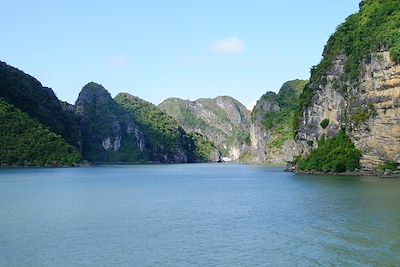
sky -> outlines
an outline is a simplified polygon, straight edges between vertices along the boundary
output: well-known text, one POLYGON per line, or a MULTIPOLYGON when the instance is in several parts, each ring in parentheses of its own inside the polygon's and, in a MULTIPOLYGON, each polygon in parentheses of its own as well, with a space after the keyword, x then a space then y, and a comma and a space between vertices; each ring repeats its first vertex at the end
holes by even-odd
POLYGON ((211 98, 221 95, 232 96, 247 106, 257 100, 267 91, 277 91, 285 81, 296 79, 308 79, 310 68, 320 62, 324 45, 329 37, 346 17, 358 10, 358 0, 283 0, 279 1, 263 0, 189 0, 73 1, 13 0, 0 2, 1 17, 0 60, 5 62, 35 77, 45 86, 52 88, 61 100, 74 103, 82 87, 90 81, 102 84, 113 96, 120 92, 127 92, 157 104, 169 97, 178 97, 184 99, 211 98))

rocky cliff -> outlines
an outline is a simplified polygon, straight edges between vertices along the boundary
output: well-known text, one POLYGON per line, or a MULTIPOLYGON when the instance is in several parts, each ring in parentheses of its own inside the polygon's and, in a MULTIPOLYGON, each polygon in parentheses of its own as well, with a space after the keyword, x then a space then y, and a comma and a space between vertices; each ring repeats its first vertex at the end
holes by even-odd
POLYGON ((400 64, 400 32, 398 27, 400 19, 400 6, 397 1, 388 0, 384 1, 370 0, 361 2, 359 13, 352 15, 340 26, 335 34, 331 36, 325 48, 322 62, 312 69, 310 82, 306 87, 300 99, 301 106, 297 122, 298 127, 296 137, 298 145, 302 147, 303 155, 316 148, 319 140, 325 137, 331 138, 337 135, 342 128, 361 153, 361 165, 364 170, 371 171, 384 162, 395 162, 400 163, 400 64))
POLYGON ((221 153, 205 136, 198 134, 189 134, 171 117, 154 105, 139 98, 126 94, 121 94, 116 98, 118 104, 101 85, 92 82, 83 87, 75 105, 60 101, 51 89, 45 87, 33 77, 0 61, 0 123, 1 127, 0 166, 68 166, 86 163, 84 159, 94 163, 170 163, 199 162, 221 162, 221 153))
POLYGON ((299 148, 294 140, 292 124, 293 118, 295 111, 298 107, 298 99, 307 81, 301 80, 295 80, 284 83, 277 94, 273 92, 268 92, 261 97, 257 102, 251 114, 250 136, 251 140, 251 157, 250 161, 258 163, 266 162, 276 164, 284 164, 289 161, 292 161, 299 152, 299 148))
POLYGON ((82 136, 79 142, 81 152, 85 159, 94 162, 120 162, 124 163, 135 162, 146 162, 148 159, 145 149, 145 138, 143 133, 130 116, 122 107, 117 104, 111 96, 101 85, 91 82, 84 86, 74 106, 75 112, 78 117, 82 136))
POLYGON ((200 136, 196 137, 187 134, 177 121, 156 106, 144 100, 126 93, 121 93, 116 96, 115 101, 125 109, 126 109, 131 116, 142 130, 146 137, 150 160, 154 162, 171 163, 202 162, 216 162, 221 161, 221 156, 218 150, 205 140, 201 140, 200 136))
POLYGON ((63 110, 62 104, 51 89, 43 86, 38 80, 18 69, 8 65, 4 62, 0 62, 0 97, 35 119, 55 133, 61 135, 66 141, 72 145, 77 146, 76 142, 78 133, 77 125, 73 117, 72 117, 63 110))
POLYGON ((199 133, 209 139, 219 149, 226 160, 238 160, 246 157, 249 153, 250 138, 249 134, 250 120, 250 113, 239 101, 227 96, 221 96, 213 99, 199 99, 194 101, 184 100, 176 98, 170 98, 162 102, 159 107, 178 121, 187 132, 199 133))

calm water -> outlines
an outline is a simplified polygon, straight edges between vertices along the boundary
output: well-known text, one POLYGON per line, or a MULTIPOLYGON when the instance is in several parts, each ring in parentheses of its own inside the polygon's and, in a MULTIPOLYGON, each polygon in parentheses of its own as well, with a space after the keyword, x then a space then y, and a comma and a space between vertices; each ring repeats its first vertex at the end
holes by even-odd
POLYGON ((330 177, 297 175, 283 172, 276 168, 228 164, 189 164, 185 165, 144 166, 116 166, 70 169, 24 169, 0 171, 0 266, 227 266, 361 265, 400 266, 400 179, 381 179, 370 177, 330 177))

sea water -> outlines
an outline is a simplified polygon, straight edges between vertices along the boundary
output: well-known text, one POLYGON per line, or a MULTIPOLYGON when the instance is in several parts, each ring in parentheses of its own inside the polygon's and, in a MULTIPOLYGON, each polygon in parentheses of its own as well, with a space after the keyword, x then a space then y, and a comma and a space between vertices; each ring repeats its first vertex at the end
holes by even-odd
POLYGON ((356 265, 400 266, 400 180, 363 177, 301 175, 283 172, 281 168, 275 168, 251 165, 223 164, 185 164, 181 165, 114 166, 55 169, 0 169, 0 266, 272 266, 356 265))

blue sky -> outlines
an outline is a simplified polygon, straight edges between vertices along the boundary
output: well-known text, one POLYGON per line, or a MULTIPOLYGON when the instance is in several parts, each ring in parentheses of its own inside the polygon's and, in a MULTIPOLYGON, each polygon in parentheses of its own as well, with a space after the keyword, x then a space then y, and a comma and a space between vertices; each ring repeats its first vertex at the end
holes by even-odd
POLYGON ((82 87, 90 81, 100 83, 114 96, 119 92, 127 92, 157 104, 168 97, 191 99, 229 95, 248 105, 267 91, 277 91, 285 81, 298 78, 309 79, 309 69, 320 61, 323 48, 328 38, 345 18, 358 10, 358 0, 312 0, 298 1, 293 0, 271 1, 200 0, 92 1, 25 1, 13 0, 0 3, 1 14, 0 21, 2 26, 0 47, 1 55, 0 59, 34 76, 44 85, 52 88, 60 99, 74 103, 82 87))

